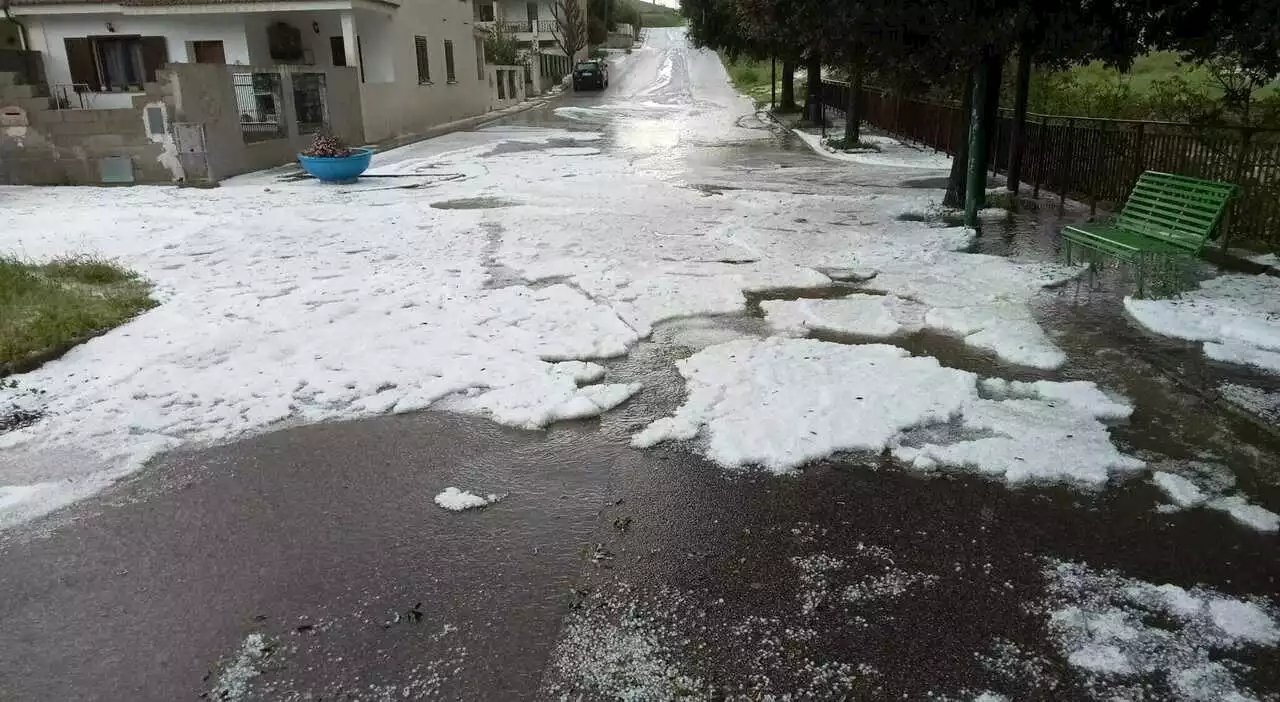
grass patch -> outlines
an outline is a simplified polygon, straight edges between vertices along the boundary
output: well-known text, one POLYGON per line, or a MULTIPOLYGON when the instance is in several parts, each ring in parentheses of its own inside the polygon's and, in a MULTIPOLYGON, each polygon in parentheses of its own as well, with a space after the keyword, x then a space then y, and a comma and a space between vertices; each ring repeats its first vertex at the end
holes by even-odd
POLYGON ((825 141, 826 145, 834 149, 842 151, 851 151, 855 150, 881 152, 880 146, 871 142, 860 140, 853 142, 852 145, 847 144, 843 136, 838 138, 830 138, 825 141))
POLYGON ((44 264, 31 264, 8 258, 0 258, 0 376, 29 369, 77 344, 124 322, 156 304, 149 295, 151 286, 132 272, 112 262, 85 256, 59 258, 44 264))
MULTIPOLYGON (((771 82, 773 69, 769 60, 755 60, 742 57, 733 61, 723 52, 719 52, 720 57, 732 84, 738 91, 753 99, 758 108, 767 106, 773 98, 771 82)), ((798 99, 803 99, 804 93, 803 81, 796 80, 795 85, 795 93, 798 99)), ((777 96, 780 100, 782 90, 781 63, 778 64, 777 96)))
POLYGON ((1018 203, 1015 195, 1007 190, 1002 190, 999 192, 988 192, 985 197, 985 201, 984 208, 997 208, 1014 211, 1018 209, 1018 203))

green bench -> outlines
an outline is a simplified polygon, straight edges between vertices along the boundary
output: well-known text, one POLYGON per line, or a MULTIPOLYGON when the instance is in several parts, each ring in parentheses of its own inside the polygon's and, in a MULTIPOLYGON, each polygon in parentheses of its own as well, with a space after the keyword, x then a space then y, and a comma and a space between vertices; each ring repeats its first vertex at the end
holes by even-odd
POLYGON ((1121 210, 1108 221, 1067 226, 1063 232, 1065 251, 1068 263, 1072 263, 1076 249, 1085 249, 1089 262, 1098 262, 1099 258, 1109 258, 1135 267, 1137 272, 1138 296, 1143 296, 1146 279, 1153 268, 1170 267, 1181 260, 1198 255, 1220 221, 1228 201, 1235 194, 1236 186, 1225 182, 1205 180, 1170 174, 1148 171, 1141 175, 1121 210))

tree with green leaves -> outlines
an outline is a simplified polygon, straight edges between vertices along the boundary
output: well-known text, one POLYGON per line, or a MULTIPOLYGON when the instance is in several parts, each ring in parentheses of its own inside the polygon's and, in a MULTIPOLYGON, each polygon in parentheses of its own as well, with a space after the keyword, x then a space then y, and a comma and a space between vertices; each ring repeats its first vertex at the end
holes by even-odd
POLYGON ((802 43, 787 25, 758 20, 752 7, 744 7, 739 0, 681 0, 681 12, 688 20, 688 37, 695 46, 711 48, 722 51, 732 60, 740 57, 781 60, 781 98, 779 108, 783 112, 795 110, 794 76, 797 65, 804 55, 802 43))

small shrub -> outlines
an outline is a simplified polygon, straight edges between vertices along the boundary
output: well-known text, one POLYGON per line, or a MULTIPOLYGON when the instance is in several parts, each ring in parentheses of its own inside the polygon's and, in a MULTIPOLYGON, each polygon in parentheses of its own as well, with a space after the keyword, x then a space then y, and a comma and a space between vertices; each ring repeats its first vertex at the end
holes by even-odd
POLYGON ((499 30, 491 33, 485 38, 484 45, 486 62, 493 65, 517 65, 521 63, 519 53, 519 44, 516 38, 499 30))
POLYGON ((734 66, 731 72, 731 76, 735 85, 744 86, 750 86, 759 83, 761 79, 759 74, 755 67, 750 65, 734 66))
POLYGON ((350 156, 350 151, 340 138, 331 135, 319 134, 314 139, 311 145, 302 152, 305 156, 340 158, 350 156))

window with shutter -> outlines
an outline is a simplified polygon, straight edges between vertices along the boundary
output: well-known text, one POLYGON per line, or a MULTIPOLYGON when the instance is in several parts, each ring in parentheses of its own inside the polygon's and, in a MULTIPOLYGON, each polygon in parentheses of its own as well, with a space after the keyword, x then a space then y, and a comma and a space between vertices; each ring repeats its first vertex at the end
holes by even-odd
POLYGON ((99 91, 102 87, 98 72, 91 40, 87 38, 65 38, 64 43, 69 64, 72 83, 87 86, 88 90, 99 91))
POLYGON ((104 37, 64 38, 72 82, 78 85, 83 84, 91 91, 141 91, 146 83, 155 81, 157 72, 168 62, 167 42, 164 37, 114 36, 104 37))
POLYGON ((431 84, 428 45, 427 38, 423 36, 415 36, 414 39, 417 64, 418 78, 420 84, 431 84))
POLYGON ((454 46, 452 40, 445 40, 444 44, 445 54, 445 58, 446 78, 448 83, 456 83, 455 65, 454 58, 454 46))
POLYGON ((145 82, 156 82, 156 72, 168 62, 168 55, 166 38, 157 36, 149 37, 140 37, 141 56, 143 68, 143 75, 145 82))
POLYGON ((146 80, 146 76, 141 37, 104 37, 91 39, 102 90, 122 92, 141 89, 146 80))
POLYGON ((334 36, 330 38, 330 48, 332 56, 332 65, 336 67, 344 67, 348 64, 346 63, 345 44, 342 36, 334 36))

